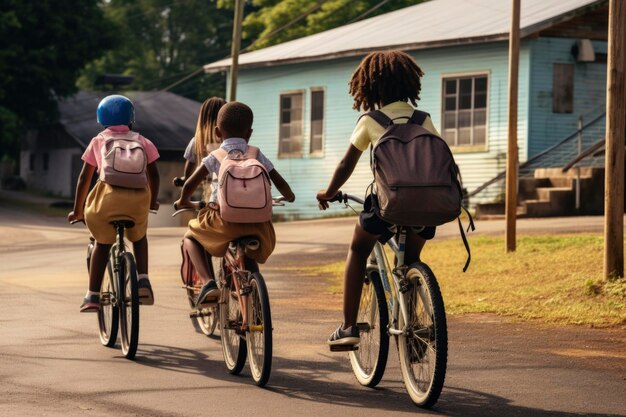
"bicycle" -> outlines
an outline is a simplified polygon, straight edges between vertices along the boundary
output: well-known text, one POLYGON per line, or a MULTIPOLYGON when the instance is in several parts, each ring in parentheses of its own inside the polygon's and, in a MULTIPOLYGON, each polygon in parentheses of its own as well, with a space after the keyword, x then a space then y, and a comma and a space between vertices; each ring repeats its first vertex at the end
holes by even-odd
MULTIPOLYGON (((224 258, 216 258, 218 268, 212 268, 220 291, 219 298, 198 306, 192 306, 190 318, 205 317, 205 311, 211 308, 217 308, 218 314, 208 315, 214 317, 215 323, 219 322, 220 338, 225 365, 229 373, 235 375, 240 374, 248 358, 253 381, 259 386, 266 385, 270 377, 272 361, 272 323, 269 296, 265 281, 255 262, 246 258, 246 251, 258 249, 260 242, 255 236, 247 236, 231 241, 224 258)), ((196 298, 200 287, 194 270, 191 275, 183 274, 183 281, 187 280, 185 286, 190 300, 190 290, 196 298), (190 276, 194 281, 189 281, 190 276)), ((194 207, 177 209, 173 216, 189 210, 198 210, 202 205, 194 201, 194 207)), ((273 206, 283 206, 284 197, 273 197, 273 206)), ((186 256, 184 246, 182 244, 183 262, 186 256)), ((207 261, 213 258, 207 253, 207 261)))
MULTIPOLYGON (((116 220, 110 222, 116 231, 116 242, 111 248, 105 276, 102 281, 100 293, 100 307, 97 314, 99 329, 99 337, 102 344, 107 347, 114 347, 117 340, 118 330, 121 330, 121 349, 125 358, 131 360, 135 357, 138 345, 139 333, 139 298, 137 273, 135 260, 132 253, 126 251, 126 246, 124 242, 125 229, 134 227, 134 222, 130 220, 116 220)), ((91 236, 87 251, 87 268, 89 272, 91 255, 94 247, 95 239, 91 236)))
MULTIPOLYGON (((390 336, 394 336, 397 345, 403 381, 411 400, 420 407, 429 408, 437 402, 444 384, 447 362, 447 329, 444 302, 435 275, 423 261, 405 266, 404 259, 407 227, 398 227, 397 234, 386 245, 377 242, 367 264, 357 319, 357 324, 360 334, 359 346, 332 346, 331 351, 348 351, 352 368, 358 382, 363 386, 374 387, 380 382, 386 367, 390 336), (385 250, 385 246, 395 255, 395 267, 390 263, 385 250)), ((332 201, 341 202, 349 207, 348 201, 364 204, 363 198, 339 192, 332 201)))
MULTIPOLYGON (((219 310, 216 305, 211 305, 200 308, 196 308, 196 300, 202 286, 202 283, 194 268, 192 263, 187 255, 182 240, 181 245, 181 254, 183 260, 181 264, 181 276, 183 283, 183 288, 186 290, 189 304, 191 309, 189 316, 193 326, 196 331, 207 336, 212 336, 216 330, 219 319, 219 310)), ((185 181, 179 177, 174 177, 172 182, 175 187, 182 187, 185 181)), ((215 269, 212 263, 212 259, 209 255, 207 262, 212 273, 215 269)), ((199 210, 205 207, 205 201, 197 202, 199 210)))

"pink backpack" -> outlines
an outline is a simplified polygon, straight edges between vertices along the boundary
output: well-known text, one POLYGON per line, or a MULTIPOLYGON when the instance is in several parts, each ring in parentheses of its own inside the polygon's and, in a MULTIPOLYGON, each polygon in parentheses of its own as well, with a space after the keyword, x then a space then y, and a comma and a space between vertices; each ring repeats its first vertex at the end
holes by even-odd
POLYGON ((102 156, 99 177, 100 180, 110 185, 128 188, 144 188, 148 186, 146 171, 147 160, 145 150, 142 143, 138 140, 139 134, 135 132, 119 133, 103 133, 99 134, 105 139, 105 145, 101 148, 102 156))
POLYGON ((231 157, 226 150, 221 148, 211 153, 221 164, 218 176, 218 198, 220 209, 220 215, 224 221, 236 223, 257 223, 270 221, 272 216, 271 184, 267 170, 257 159, 260 149, 249 145, 244 155, 237 153, 237 157, 231 157))

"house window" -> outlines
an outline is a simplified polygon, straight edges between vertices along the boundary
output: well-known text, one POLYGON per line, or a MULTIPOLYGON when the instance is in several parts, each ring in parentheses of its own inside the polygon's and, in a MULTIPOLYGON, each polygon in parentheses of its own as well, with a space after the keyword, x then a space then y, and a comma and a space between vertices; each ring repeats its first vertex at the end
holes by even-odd
POLYGON ((279 140, 279 157, 302 157, 303 131, 303 92, 297 92, 299 93, 281 94, 280 99, 280 117, 279 140))
POLYGON ((573 113, 574 72, 574 64, 553 64, 553 113, 573 113))
POLYGON ((35 171, 35 167, 36 155, 34 152, 31 152, 29 156, 29 170, 32 171, 30 172, 35 171))
POLYGON ((323 150, 323 138, 324 116, 324 90, 313 90, 311 93, 311 127, 310 150, 310 154, 321 154, 323 150))
POLYGON ((48 153, 44 153, 43 156, 43 171, 46 172, 48 171, 49 167, 49 155, 48 153))
POLYGON ((477 75, 443 78, 443 135, 449 146, 461 147, 484 146, 486 142, 487 96, 488 75, 477 75))

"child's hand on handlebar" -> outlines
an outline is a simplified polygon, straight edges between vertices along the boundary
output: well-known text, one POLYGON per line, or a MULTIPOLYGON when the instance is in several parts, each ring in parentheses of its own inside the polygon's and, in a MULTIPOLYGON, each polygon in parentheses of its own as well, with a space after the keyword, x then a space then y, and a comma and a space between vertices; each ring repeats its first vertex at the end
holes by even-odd
POLYGON ((181 198, 174 203, 174 207, 176 211, 177 210, 188 208, 194 209, 198 208, 196 204, 195 204, 190 200, 184 200, 181 198))
POLYGON ((331 201, 335 198, 338 193, 335 193, 331 195, 328 194, 327 190, 323 190, 319 192, 318 192, 316 196, 316 198, 318 201, 318 206, 321 210, 325 210, 329 208, 329 201, 331 201))
POLYGON ((70 224, 73 224, 80 221, 84 221, 84 214, 82 213, 77 213, 74 211, 72 211, 68 214, 67 219, 70 224))

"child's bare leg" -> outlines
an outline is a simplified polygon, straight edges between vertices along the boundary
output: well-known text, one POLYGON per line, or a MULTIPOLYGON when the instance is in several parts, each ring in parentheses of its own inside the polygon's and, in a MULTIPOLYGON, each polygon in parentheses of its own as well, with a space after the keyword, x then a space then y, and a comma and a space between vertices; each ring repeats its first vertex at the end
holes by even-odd
POLYGON ((94 242, 94 248, 90 260, 89 283, 89 290, 93 292, 99 293, 104 274, 108 261, 109 252, 112 245, 94 242))
POLYGON ((134 253, 136 259, 136 263, 137 271, 138 275, 148 274, 148 247, 147 234, 143 238, 133 243, 133 247, 134 253))
POLYGON ((405 264, 410 265, 416 262, 420 261, 421 252, 426 242, 426 240, 410 229, 407 233, 406 245, 405 254, 405 264))
POLYGON ((357 223, 354 233, 352 241, 349 249, 344 276, 344 323, 343 328, 345 329, 356 324, 364 276, 365 276, 366 266, 367 259, 375 245, 378 237, 367 232, 357 223))
POLYGON ((203 283, 207 283, 209 281, 213 279, 213 277, 209 268, 207 260, 206 253, 204 249, 199 243, 192 239, 185 237, 184 242, 185 248, 190 257, 196 271, 203 283))

